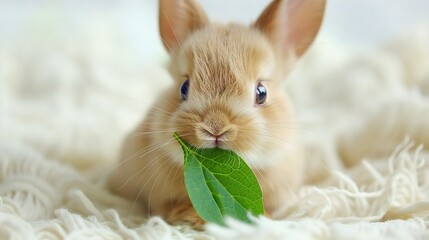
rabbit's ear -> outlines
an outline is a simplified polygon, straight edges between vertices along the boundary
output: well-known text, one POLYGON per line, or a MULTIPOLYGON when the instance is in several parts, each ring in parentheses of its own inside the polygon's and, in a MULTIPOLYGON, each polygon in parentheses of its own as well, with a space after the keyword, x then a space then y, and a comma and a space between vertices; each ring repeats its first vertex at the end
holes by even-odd
POLYGON ((189 34, 198 29, 203 27, 209 23, 208 17, 200 6, 193 0, 159 0, 159 27, 160 33, 164 46, 169 53, 174 53, 181 45, 189 35, 189 34))
POLYGON ((298 57, 304 53, 314 40, 319 30, 323 18, 326 0, 273 0, 269 6, 262 13, 254 24, 254 26, 265 34, 280 51, 284 54, 294 53, 298 57))

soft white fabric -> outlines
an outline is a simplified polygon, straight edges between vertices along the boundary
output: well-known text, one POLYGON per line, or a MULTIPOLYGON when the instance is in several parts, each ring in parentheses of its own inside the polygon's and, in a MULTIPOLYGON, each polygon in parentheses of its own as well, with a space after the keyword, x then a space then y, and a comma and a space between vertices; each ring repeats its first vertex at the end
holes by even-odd
POLYGON ((197 232, 186 226, 170 226, 158 217, 144 218, 145 209, 137 203, 123 199, 110 193, 104 186, 105 178, 114 166, 122 138, 142 117, 154 98, 168 83, 169 79, 158 58, 148 67, 141 67, 139 61, 133 58, 133 52, 118 41, 114 32, 108 29, 93 34, 79 32, 74 35, 49 35, 51 44, 47 46, 40 41, 48 36, 31 36, 31 42, 8 42, 0 46, 0 239, 231 239, 429 239, 429 165, 427 161, 429 154, 429 31, 423 29, 368 52, 356 52, 342 48, 340 44, 316 45, 300 63, 292 74, 286 88, 295 103, 298 117, 296 126, 300 131, 307 155, 307 179, 310 184, 302 189, 291 202, 283 204, 276 216, 286 220, 276 221, 262 217, 255 218, 252 227, 229 219, 227 228, 208 224, 206 232, 197 232))

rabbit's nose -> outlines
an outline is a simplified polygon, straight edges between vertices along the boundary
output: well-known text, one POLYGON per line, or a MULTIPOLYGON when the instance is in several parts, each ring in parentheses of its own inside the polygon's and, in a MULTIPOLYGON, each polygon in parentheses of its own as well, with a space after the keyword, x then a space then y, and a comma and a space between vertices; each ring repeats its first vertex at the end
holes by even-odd
POLYGON ((225 136, 229 129, 230 131, 230 127, 226 127, 220 130, 216 130, 210 127, 211 126, 207 126, 204 124, 202 124, 202 128, 205 133, 206 137, 206 140, 212 141, 213 144, 218 147, 219 145, 220 147, 221 142, 223 142, 227 140, 227 136, 226 138, 225 136))
POLYGON ((197 127, 196 131, 198 136, 200 140, 205 141, 212 142, 215 146, 219 146, 222 142, 231 140, 233 129, 233 125, 231 125, 228 115, 222 111, 213 111, 207 113, 204 117, 203 115, 203 120, 197 127))
POLYGON ((201 140, 211 142, 209 143, 214 145, 212 146, 218 147, 222 145, 222 144, 230 139, 229 134, 230 136, 229 131, 233 128, 230 126, 225 126, 225 127, 221 129, 213 128, 213 126, 205 125, 207 124, 202 123, 200 126, 199 130, 200 134, 197 135, 199 135, 201 140))
POLYGON ((219 137, 229 130, 230 126, 230 121, 228 115, 222 111, 214 111, 206 114, 207 115, 203 117, 203 122, 201 123, 201 127, 211 135, 215 137, 219 137))
POLYGON ((204 124, 201 124, 202 129, 204 130, 206 134, 216 139, 218 139, 220 138, 232 128, 229 126, 227 126, 221 129, 212 127, 208 125, 204 124))

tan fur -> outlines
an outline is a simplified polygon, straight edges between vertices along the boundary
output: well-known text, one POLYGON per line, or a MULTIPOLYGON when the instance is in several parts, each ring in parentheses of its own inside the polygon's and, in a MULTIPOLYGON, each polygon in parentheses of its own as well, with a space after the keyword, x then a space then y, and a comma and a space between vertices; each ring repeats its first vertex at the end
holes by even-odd
MULTIPOLYGON (((183 177, 183 154, 179 145, 172 136, 175 131, 189 143, 197 147, 214 147, 214 135, 222 134, 219 147, 232 150, 242 156, 256 174, 262 187, 265 207, 268 216, 289 199, 301 184, 303 163, 300 147, 295 137, 293 111, 289 101, 282 88, 285 69, 291 69, 285 63, 292 64, 295 58, 284 58, 288 54, 278 51, 276 40, 266 35, 271 31, 278 30, 263 29, 263 22, 252 28, 234 24, 226 25, 208 24, 203 13, 199 12, 200 19, 195 19, 195 14, 185 17, 184 23, 199 22, 191 27, 178 28, 175 41, 168 39, 171 29, 161 28, 161 35, 168 44, 169 50, 172 54, 171 72, 175 82, 175 86, 161 95, 144 120, 128 137, 124 143, 121 163, 111 177, 111 186, 114 191, 142 202, 146 205, 151 215, 161 215, 172 223, 186 221, 198 226, 203 223, 193 209, 185 189, 183 177), (262 82, 269 92, 267 102, 262 106, 255 106, 255 87, 258 81, 262 82), (180 86, 186 78, 190 80, 190 88, 188 98, 182 102, 179 93, 180 86)), ((195 5, 186 9, 201 9, 192 0, 178 2, 195 5)), ((168 0, 161 0, 161 9, 165 4, 168 0)), ((167 20, 160 16, 162 25, 167 20)), ((284 13, 271 14, 276 17, 284 13)), ((266 12, 277 8, 270 7, 266 12)))

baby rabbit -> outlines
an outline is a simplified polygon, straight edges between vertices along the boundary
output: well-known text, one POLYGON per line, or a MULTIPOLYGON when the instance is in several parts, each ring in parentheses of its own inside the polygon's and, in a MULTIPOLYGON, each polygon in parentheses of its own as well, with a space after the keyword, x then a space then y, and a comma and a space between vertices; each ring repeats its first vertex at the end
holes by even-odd
POLYGON ((302 182, 303 174, 303 159, 299 144, 295 138, 293 109, 282 86, 286 75, 300 56, 304 53, 316 37, 324 14, 325 0, 274 0, 250 27, 234 24, 212 24, 199 5, 193 0, 160 0, 159 13, 160 33, 165 47, 171 56, 170 72, 174 80, 174 86, 161 94, 143 121, 126 139, 123 145, 121 162, 115 170, 109 180, 111 188, 116 192, 134 199, 147 207, 151 215, 160 215, 172 224, 186 222, 198 227, 204 223, 196 213, 192 206, 184 185, 183 168, 183 154, 180 146, 172 136, 176 131, 185 141, 199 148, 212 148, 217 147, 232 150, 241 156, 249 165, 257 177, 262 189, 266 213, 270 215, 278 208, 285 204, 302 182))

